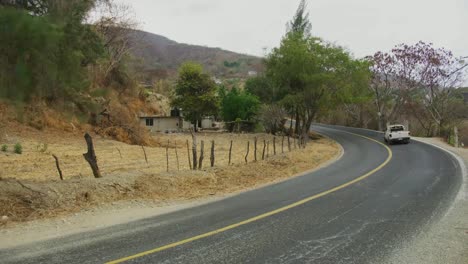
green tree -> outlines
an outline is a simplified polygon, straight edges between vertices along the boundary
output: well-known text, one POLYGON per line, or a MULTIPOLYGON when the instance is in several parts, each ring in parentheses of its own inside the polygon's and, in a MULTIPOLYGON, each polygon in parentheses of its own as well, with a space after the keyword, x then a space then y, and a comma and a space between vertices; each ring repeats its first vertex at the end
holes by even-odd
POLYGON ((53 16, 51 12, 41 16, 33 16, 25 10, 8 7, 0 9, 0 39, 9 39, 0 43, 0 96, 21 101, 26 101, 34 97, 51 101, 58 99, 73 99, 73 96, 87 87, 87 78, 86 66, 96 61, 104 52, 100 38, 95 33, 90 26, 82 23, 88 9, 76 3, 71 14, 60 18, 53 16))
POLYGON ((245 91, 240 91, 236 88, 234 88, 229 92, 222 99, 221 110, 221 114, 224 121, 230 122, 234 121, 239 118, 244 121, 250 121, 254 118, 258 111, 260 107, 260 103, 259 99, 255 96, 245 91))
POLYGON ((254 95, 258 97, 262 102, 266 103, 270 103, 275 101, 279 99, 278 98, 277 92, 272 84, 270 79, 265 76, 258 76, 256 77, 250 78, 246 80, 245 86, 245 90, 254 95))
MULTIPOLYGON (((203 116, 212 115, 216 114, 219 108, 219 101, 216 93, 217 89, 216 85, 212 79, 208 75, 204 73, 201 65, 193 62, 187 62, 182 65, 179 70, 179 76, 176 82, 175 91, 175 97, 172 101, 173 106, 181 108, 185 118, 190 121, 196 124, 203 116)), ((195 125, 195 132, 198 127, 195 125)))
POLYGON ((311 24, 308 17, 306 1, 302 0, 292 20, 288 25, 287 32, 278 48, 273 49, 266 59, 266 76, 271 82, 270 94, 275 98, 271 101, 279 101, 295 121, 295 131, 306 140, 312 122, 319 114, 323 114, 343 103, 354 103, 353 98, 362 95, 358 92, 363 90, 368 79, 368 65, 364 62, 354 60, 347 51, 340 47, 329 43, 317 37, 311 37, 311 24))
POLYGON ((306 0, 301 0, 301 1, 295 14, 292 20, 288 23, 287 28, 288 26, 288 33, 299 34, 306 38, 311 36, 311 31, 312 27, 311 23, 309 19, 309 14, 307 11, 307 4, 306 0))
POLYGON ((267 74, 280 90, 280 94, 283 94, 282 102, 285 107, 294 117, 299 122, 296 122, 296 132, 301 136, 306 138, 311 124, 318 114, 326 112, 328 109, 332 109, 346 98, 345 90, 353 88, 349 84, 355 77, 357 68, 356 63, 346 51, 340 47, 332 45, 316 37, 306 38, 299 34, 288 34, 283 40, 280 47, 273 50, 267 59, 267 74))

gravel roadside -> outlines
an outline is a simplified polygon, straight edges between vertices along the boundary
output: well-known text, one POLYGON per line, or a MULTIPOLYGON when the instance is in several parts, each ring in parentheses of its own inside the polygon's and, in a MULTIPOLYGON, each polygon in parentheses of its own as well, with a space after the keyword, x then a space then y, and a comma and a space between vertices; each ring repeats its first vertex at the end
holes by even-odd
MULTIPOLYGON (((389 264, 405 263, 418 264, 463 264, 468 263, 468 187, 466 169, 463 182, 459 192, 451 207, 441 220, 431 226, 428 230, 424 230, 410 241, 404 244, 399 248, 395 248, 394 252, 385 263, 389 264)), ((468 167, 468 149, 454 148, 444 142, 438 138, 416 138, 416 140, 435 145, 451 152, 459 156, 465 162, 465 168, 468 167)))

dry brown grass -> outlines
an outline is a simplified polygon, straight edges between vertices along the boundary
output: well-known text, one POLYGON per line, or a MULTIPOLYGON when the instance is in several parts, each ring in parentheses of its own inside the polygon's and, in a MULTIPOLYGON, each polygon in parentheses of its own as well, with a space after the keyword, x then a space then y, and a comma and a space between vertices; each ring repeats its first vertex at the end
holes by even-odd
POLYGON ((69 213, 88 207, 119 200, 134 199, 150 199, 159 201, 192 199, 216 194, 231 193, 286 178, 306 170, 312 169, 338 155, 340 146, 326 138, 316 138, 304 149, 295 149, 291 152, 287 152, 286 139, 284 149, 285 153, 281 155, 281 138, 277 138, 277 156, 272 155, 273 149, 270 144, 269 157, 262 161, 263 139, 272 141, 272 136, 263 134, 228 134, 208 133, 198 135, 198 140, 205 140, 205 156, 204 169, 199 171, 189 171, 186 143, 192 136, 183 134, 163 135, 158 136, 161 147, 144 147, 149 158, 147 164, 141 147, 95 137, 95 146, 99 164, 104 178, 93 179, 91 170, 82 157, 82 153, 86 152, 84 138, 73 136, 59 138, 53 134, 46 137, 21 139, 24 149, 24 155, 0 153, 0 163, 2 167, 0 182, 0 216, 7 215, 11 222, 23 221, 69 213), (216 163, 214 168, 209 168, 209 140, 215 140, 216 163), (48 152, 54 153, 59 157, 65 180, 59 181, 53 158, 48 152), (258 147, 257 162, 253 162, 253 137, 258 137, 258 147), (251 142, 251 147, 248 165, 244 160, 247 142, 251 142), (229 142, 233 141, 232 165, 228 165, 229 142), (169 140, 169 165, 170 171, 166 173, 166 145, 169 140), (39 143, 48 143, 47 152, 42 152, 35 148, 39 143), (176 169, 175 146, 177 146, 180 170, 176 169), (118 149, 122 155, 121 159, 118 149))
MULTIPOLYGON (((0 153, 0 167, 1 165, 0 177, 7 178, 25 179, 37 181, 52 180, 59 179, 52 154, 56 154, 59 159, 65 179, 92 177, 92 172, 82 156, 86 151, 86 145, 84 139, 79 135, 62 138, 57 135, 51 135, 47 137, 31 138, 10 137, 9 146, 10 151, 16 142, 21 142, 23 146, 23 154, 19 155, 11 153, 0 153), (45 152, 43 145, 47 145, 45 152)), ((169 167, 171 172, 177 170, 177 162, 175 154, 175 147, 177 146, 180 170, 189 170, 186 143, 188 139, 191 153, 191 136, 187 134, 165 134, 156 136, 154 140, 159 142, 160 147, 145 147, 149 163, 146 163, 141 146, 131 145, 116 141, 94 136, 95 148, 100 168, 103 175, 111 175, 117 173, 131 172, 136 174, 155 173, 165 172, 167 167, 165 147, 169 144, 169 167)), ((268 156, 273 155, 273 137, 269 135, 202 133, 198 133, 198 148, 202 139, 205 143, 205 158, 203 163, 204 167, 209 167, 209 151, 211 139, 215 141, 215 163, 216 167, 228 166, 228 153, 231 139, 233 143, 231 165, 244 164, 247 145, 247 141, 250 141, 250 152, 248 160, 253 162, 253 138, 258 137, 257 161, 262 159, 263 140, 270 141, 268 156)), ((281 154, 281 137, 277 137, 277 154, 281 154)), ((287 152, 287 141, 285 138, 284 151, 287 152)), ((293 139, 291 145, 294 150, 293 139)))

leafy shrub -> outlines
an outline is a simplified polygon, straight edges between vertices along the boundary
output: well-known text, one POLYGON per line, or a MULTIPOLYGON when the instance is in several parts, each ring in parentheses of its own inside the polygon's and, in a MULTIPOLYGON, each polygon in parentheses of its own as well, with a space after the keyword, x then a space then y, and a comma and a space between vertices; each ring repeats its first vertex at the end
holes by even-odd
POLYGON ((4 145, 1 146, 1 150, 2 152, 6 152, 8 150, 8 146, 4 144, 4 145))
POLYGON ((257 97, 249 93, 244 91, 240 91, 236 88, 234 88, 229 92, 222 98, 221 115, 225 121, 229 122, 231 121, 235 121, 238 119, 243 120, 250 121, 254 118, 258 111, 260 107, 260 102, 257 97))
POLYGON ((20 143, 16 143, 14 146, 14 153, 18 154, 22 154, 23 148, 22 150, 22 145, 20 143))

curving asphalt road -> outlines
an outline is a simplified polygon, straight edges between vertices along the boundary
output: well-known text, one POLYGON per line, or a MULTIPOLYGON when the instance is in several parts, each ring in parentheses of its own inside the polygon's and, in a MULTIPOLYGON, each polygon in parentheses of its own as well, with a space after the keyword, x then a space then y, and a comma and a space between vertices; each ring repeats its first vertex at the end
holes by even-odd
POLYGON ((367 130, 327 126, 314 126, 313 129, 338 141, 344 149, 343 157, 331 165, 309 174, 212 203, 197 207, 96 231, 0 251, 0 263, 100 263, 118 260, 130 256, 126 263, 382 263, 393 250, 443 215, 453 200, 461 184, 461 169, 454 158, 441 150, 415 141, 407 145, 394 145, 389 148, 370 139, 382 142, 382 134, 367 130))

